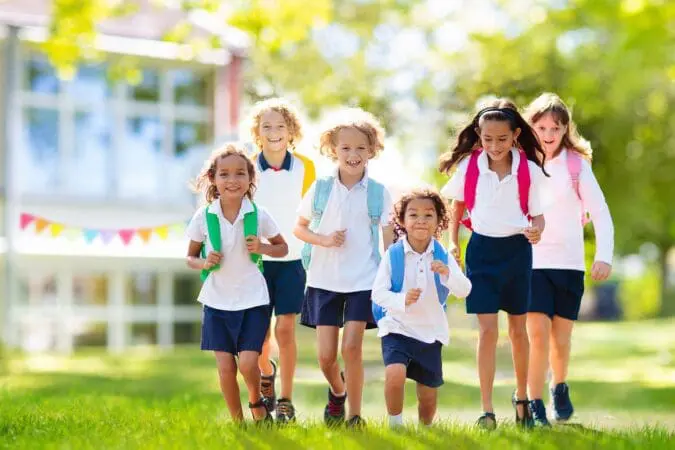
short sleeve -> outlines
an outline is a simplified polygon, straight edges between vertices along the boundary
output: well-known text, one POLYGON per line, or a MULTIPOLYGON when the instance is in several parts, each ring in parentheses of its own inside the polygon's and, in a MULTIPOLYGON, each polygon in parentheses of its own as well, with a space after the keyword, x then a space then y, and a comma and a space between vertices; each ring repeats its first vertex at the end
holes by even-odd
POLYGON ((380 226, 388 226, 391 222, 391 216, 393 207, 393 203, 391 195, 386 186, 383 191, 383 205, 382 214, 380 220, 380 226))
POLYGON ((206 206, 199 208, 190 221, 186 229, 185 233, 186 237, 193 241, 198 242, 204 242, 206 235, 205 218, 205 214, 206 206))
POLYGON ((441 195, 447 199, 453 199, 459 201, 464 201, 464 192, 465 178, 469 160, 469 158, 464 158, 458 165, 456 169, 453 173, 449 181, 445 184, 441 190, 441 195))
POLYGON ((262 207, 258 207, 259 225, 259 232, 260 236, 266 239, 276 236, 280 234, 279 228, 276 222, 272 216, 268 213, 266 209, 262 207))
POLYGON ((545 176, 541 168, 531 161, 528 161, 531 181, 529 201, 528 208, 530 216, 535 216, 542 215, 554 200, 548 188, 549 184, 545 182, 545 176))
POLYGON ((312 204, 315 190, 316 186, 316 182, 314 182, 309 189, 302 199, 302 200, 297 210, 298 215, 308 220, 311 220, 312 214, 312 204))

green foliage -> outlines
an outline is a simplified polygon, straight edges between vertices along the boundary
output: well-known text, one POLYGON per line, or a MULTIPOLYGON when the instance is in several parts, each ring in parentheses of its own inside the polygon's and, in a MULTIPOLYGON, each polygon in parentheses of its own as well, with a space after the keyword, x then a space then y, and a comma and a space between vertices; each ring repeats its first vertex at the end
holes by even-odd
POLYGON ((621 281, 619 294, 625 318, 629 320, 652 318, 658 315, 660 308, 660 281, 658 268, 652 265, 647 269, 646 273, 638 277, 626 277, 621 281))

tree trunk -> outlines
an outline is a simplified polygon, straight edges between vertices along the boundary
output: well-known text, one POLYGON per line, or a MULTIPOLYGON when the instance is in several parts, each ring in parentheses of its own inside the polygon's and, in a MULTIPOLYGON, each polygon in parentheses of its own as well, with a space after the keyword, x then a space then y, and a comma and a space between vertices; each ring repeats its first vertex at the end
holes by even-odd
POLYGON ((659 251, 659 266, 660 284, 661 282, 660 290, 661 304, 659 316, 662 317, 669 317, 675 315, 675 302, 670 288, 668 264, 668 253, 670 249, 670 245, 661 245, 659 251))

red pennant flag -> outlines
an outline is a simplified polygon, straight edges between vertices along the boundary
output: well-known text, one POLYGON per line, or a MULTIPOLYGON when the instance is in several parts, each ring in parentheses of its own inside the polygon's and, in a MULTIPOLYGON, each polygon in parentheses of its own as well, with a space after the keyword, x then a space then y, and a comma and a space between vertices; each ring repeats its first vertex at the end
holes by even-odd
POLYGON ((128 245, 134 236, 135 230, 131 229, 120 229, 118 233, 124 245, 128 245))
POLYGON ((20 216, 20 229, 23 230, 31 223, 35 220, 35 216, 26 213, 22 213, 20 216))

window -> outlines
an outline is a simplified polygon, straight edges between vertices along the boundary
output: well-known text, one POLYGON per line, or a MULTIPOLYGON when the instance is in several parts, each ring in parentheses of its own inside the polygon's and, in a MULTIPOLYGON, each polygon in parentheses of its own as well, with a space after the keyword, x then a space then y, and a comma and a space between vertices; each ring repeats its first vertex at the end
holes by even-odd
POLYGON ((42 306, 57 306, 57 283, 56 276, 52 274, 30 274, 27 276, 19 276, 19 304, 41 307, 42 306))
POLYGON ((183 155, 188 150, 198 145, 203 144, 207 141, 207 129, 206 125, 202 123, 198 123, 182 121, 177 121, 175 124, 174 137, 174 153, 178 156, 183 155))
POLYGON ((25 124, 24 128, 26 135, 26 139, 31 156, 36 163, 47 163, 51 160, 55 160, 58 154, 58 126, 59 115, 58 111, 48 109, 28 108, 25 112, 25 124))
POLYGON ((197 300, 201 287, 201 282, 198 272, 193 274, 175 274, 173 281, 173 293, 174 297, 173 302, 176 305, 197 306, 197 300))
POLYGON ((164 126, 157 117, 136 117, 127 120, 127 136, 129 147, 134 149, 134 151, 141 151, 145 152, 149 151, 157 153, 161 152, 164 135, 164 126))
POLYGON ((73 279, 73 305, 104 306, 108 304, 108 278, 104 275, 76 275, 73 279))
POLYGON ((201 323, 197 322, 192 323, 174 323, 174 343, 178 345, 183 344, 193 344, 201 342, 201 323))
POLYGON ((87 104, 104 101, 111 95, 112 89, 106 73, 107 68, 105 64, 85 64, 79 68, 77 74, 73 80, 70 92, 73 96, 76 102, 81 102, 87 104))
POLYGON ((86 323, 78 327, 74 332, 73 341, 74 347, 101 347, 107 345, 107 324, 103 322, 98 322, 94 323, 86 323))
POLYGON ((137 101, 150 102, 157 103, 160 99, 160 78, 158 72, 155 70, 146 69, 142 71, 142 78, 139 84, 131 87, 131 98, 137 101))
POLYGON ((208 93, 209 89, 206 74, 200 74, 190 70, 172 70, 174 85, 174 102, 179 105, 200 106, 208 106, 208 93))
POLYGON ((32 92, 46 94, 56 94, 59 90, 59 80, 54 69, 45 57, 37 55, 30 55, 25 64, 24 89, 32 92))
POLYGON ((127 279, 126 294, 127 303, 134 305, 157 305, 157 278, 156 274, 150 273, 131 273, 127 279))

